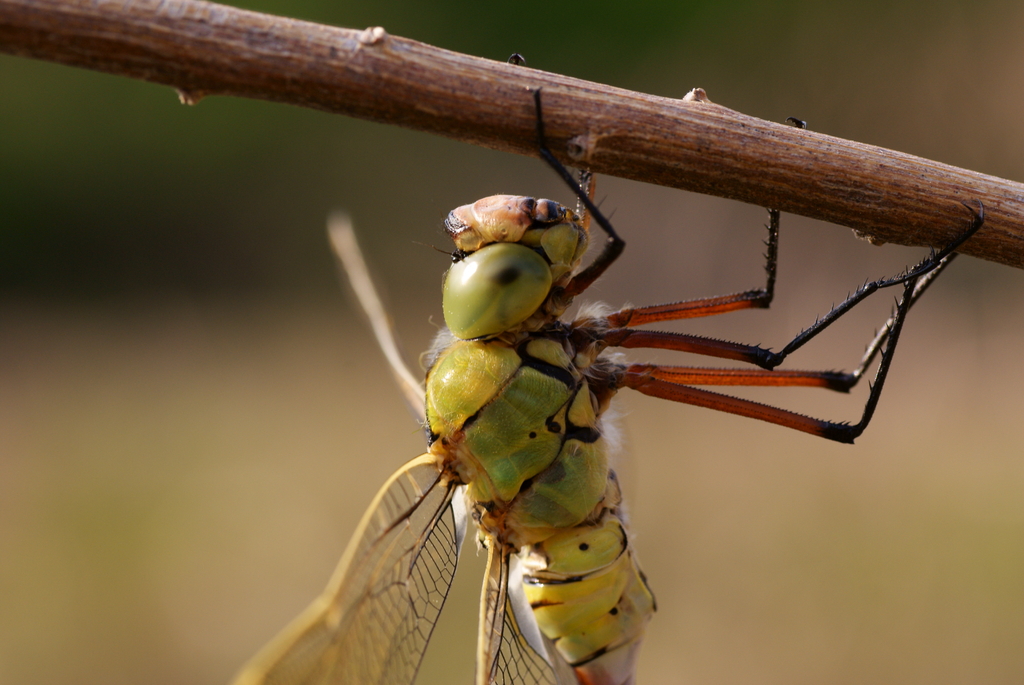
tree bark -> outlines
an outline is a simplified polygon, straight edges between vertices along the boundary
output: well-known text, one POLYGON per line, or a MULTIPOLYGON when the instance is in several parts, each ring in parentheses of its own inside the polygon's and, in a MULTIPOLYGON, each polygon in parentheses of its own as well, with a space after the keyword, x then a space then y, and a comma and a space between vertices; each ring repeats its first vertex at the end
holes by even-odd
POLYGON ((452 52, 388 34, 380 27, 353 31, 192 0, 0 0, 0 51, 147 80, 177 88, 183 102, 195 104, 208 95, 229 95, 281 102, 406 127, 504 151, 537 156, 532 89, 542 88, 545 126, 551 150, 565 163, 608 174, 752 203, 852 227, 874 241, 940 247, 967 227, 971 213, 961 203, 984 203, 986 226, 960 250, 965 253, 1016 267, 1024 267, 1024 185, 901 153, 750 117, 711 102, 698 90, 683 100, 659 97, 452 52))

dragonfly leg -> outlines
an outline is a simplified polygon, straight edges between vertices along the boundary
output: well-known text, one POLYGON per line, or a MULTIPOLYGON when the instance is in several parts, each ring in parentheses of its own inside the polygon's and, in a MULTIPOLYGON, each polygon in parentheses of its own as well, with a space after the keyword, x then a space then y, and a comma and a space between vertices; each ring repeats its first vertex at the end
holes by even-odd
MULTIPOLYGON (((904 285, 905 290, 888 333, 888 343, 882 353, 882 357, 859 423, 853 424, 824 420, 740 398, 692 387, 668 380, 674 375, 670 372, 663 373, 656 367, 627 368, 620 380, 622 386, 629 387, 651 396, 698 406, 761 420, 843 443, 852 443, 864 430, 870 422, 881 394, 917 280, 914 276, 904 285)), ((804 372, 807 375, 782 375, 776 385, 817 385, 821 387, 830 387, 827 373, 804 372)), ((749 377, 743 385, 768 385, 767 378, 775 372, 767 372, 749 377)), ((721 374, 717 380, 725 379, 727 374, 721 374)))
MULTIPOLYGON (((934 253, 904 274, 868 284, 832 311, 824 324, 816 323, 811 335, 800 334, 783 352, 791 352, 875 290, 902 283, 904 291, 894 314, 870 344, 859 366, 853 373, 752 371, 635 365, 626 368, 619 382, 621 386, 632 388, 649 395, 766 421, 844 443, 852 443, 868 425, 877 406, 906 316, 910 308, 954 257, 954 250, 978 230, 984 222, 984 209, 980 202, 969 229, 939 252, 934 253), (857 424, 827 421, 747 400, 692 387, 686 384, 807 386, 820 387, 843 391, 855 384, 879 349, 882 356, 860 420, 857 424)), ((701 353, 738 359, 744 353, 754 357, 762 348, 684 336, 687 340, 681 346, 653 345, 692 351, 695 346, 709 350, 701 353)), ((631 341, 634 336, 626 336, 622 342, 631 341)), ((653 342, 667 342, 662 338, 653 342)))
MULTIPOLYGON (((766 226, 769 238, 765 241, 766 248, 765 259, 766 282, 765 287, 728 295, 634 308, 625 308, 607 316, 609 325, 616 328, 662 321, 677 320, 710 316, 750 308, 768 308, 773 298, 777 269, 780 211, 768 208, 769 222, 766 226)), ((806 129, 806 122, 790 116, 786 121, 797 128, 806 129)))
POLYGON ((767 369, 773 354, 769 349, 754 345, 745 344, 681 333, 622 328, 613 328, 601 333, 601 343, 607 347, 664 349, 738 361, 754 364, 767 369))
MULTIPOLYGON (((689 385, 803 387, 820 387, 840 392, 849 392, 865 374, 868 367, 883 347, 888 338, 896 317, 895 311, 878 331, 868 345, 857 367, 852 372, 826 371, 746 369, 635 364, 627 368, 628 373, 647 374, 657 379, 677 384, 689 385)), ((912 307, 938 276, 956 257, 958 253, 951 253, 931 271, 918 278, 907 305, 907 312, 912 307)), ((699 338, 698 343, 720 343, 699 338)))
MULTIPOLYGON (((876 333, 874 337, 867 346, 860 362, 853 371, 843 375, 846 379, 849 388, 853 387, 864 375, 867 368, 880 351, 887 340, 896 315, 895 311, 876 333)), ((918 279, 910 296, 910 301, 908 305, 908 310, 916 303, 919 298, 956 257, 958 253, 951 253, 941 260, 935 268, 922 276, 918 279)))
MULTIPOLYGON (((590 170, 579 169, 577 183, 592 203, 595 196, 596 186, 596 179, 590 170)), ((591 219, 591 213, 581 201, 577 200, 576 212, 580 216, 581 224, 585 231, 589 234, 591 219)))
MULTIPOLYGON (((976 209, 963 203, 972 213, 972 219, 968 228, 938 252, 934 251, 914 267, 901 274, 871 282, 862 286, 845 300, 798 335, 778 353, 771 353, 768 366, 760 365, 764 368, 773 368, 779 364, 791 353, 801 347, 820 333, 864 299, 878 290, 900 284, 917 283, 919 278, 926 276, 931 272, 943 270, 956 250, 982 227, 985 218, 984 205, 979 201, 976 209)), ((908 307, 919 297, 920 293, 915 296, 911 289, 904 297, 908 307)), ((921 292, 934 280, 934 276, 926 282, 921 292)), ((875 347, 882 345, 880 339, 875 347)), ((864 362, 865 367, 870 359, 864 362)))
POLYGON ((766 282, 764 287, 727 295, 633 308, 624 308, 607 316, 608 324, 615 328, 657 322, 710 316, 750 308, 768 308, 773 298, 777 267, 780 214, 778 210, 769 209, 768 237, 765 243, 766 247, 765 260, 766 282))
POLYGON ((608 220, 592 200, 588 192, 574 179, 569 171, 554 155, 548 148, 544 128, 540 88, 533 91, 536 113, 536 126, 539 151, 541 156, 575 194, 587 213, 607 234, 608 238, 601 252, 592 263, 571 279, 565 287, 565 294, 571 298, 587 289, 623 252, 625 243, 608 220))
MULTIPOLYGON (((681 333, 639 330, 630 328, 611 328, 602 334, 604 345, 628 348, 654 348, 681 351, 751 363, 765 369, 774 369, 790 354, 801 347, 868 296, 880 289, 911 282, 919 285, 905 297, 907 309, 913 304, 949 262, 955 250, 974 234, 984 223, 984 209, 980 202, 977 210, 972 209, 973 216, 970 227, 940 251, 934 252, 914 267, 899 275, 871 282, 861 287, 843 302, 798 335, 778 353, 756 345, 748 345, 681 333)), ((895 323, 895 313, 870 345, 850 384, 855 383, 890 334, 887 330, 895 323)))
POLYGON ((627 367, 626 373, 648 375, 655 379, 681 385, 748 386, 795 387, 819 387, 841 392, 848 392, 852 384, 848 381, 851 374, 835 371, 776 370, 732 368, 712 368, 642 364, 634 364, 627 367))
POLYGON ((677 384, 657 378, 652 375, 627 372, 621 379, 623 387, 630 387, 646 395, 757 419, 841 442, 852 443, 854 438, 862 431, 863 427, 853 435, 848 434, 849 425, 821 420, 794 412, 736 397, 689 386, 677 384))

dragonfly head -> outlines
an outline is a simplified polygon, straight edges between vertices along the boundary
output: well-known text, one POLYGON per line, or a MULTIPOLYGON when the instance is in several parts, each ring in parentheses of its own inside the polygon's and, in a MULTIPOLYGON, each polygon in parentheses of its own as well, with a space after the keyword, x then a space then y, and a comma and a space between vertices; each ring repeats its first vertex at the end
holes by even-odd
POLYGON ((554 289, 564 285, 578 265, 587 246, 587 234, 576 214, 556 202, 523 196, 495 195, 452 210, 445 222, 445 228, 456 245, 455 262, 445 278, 443 301, 445 320, 453 334, 462 339, 480 338, 513 331, 527 324, 534 328, 556 318, 562 312, 543 307, 554 289))

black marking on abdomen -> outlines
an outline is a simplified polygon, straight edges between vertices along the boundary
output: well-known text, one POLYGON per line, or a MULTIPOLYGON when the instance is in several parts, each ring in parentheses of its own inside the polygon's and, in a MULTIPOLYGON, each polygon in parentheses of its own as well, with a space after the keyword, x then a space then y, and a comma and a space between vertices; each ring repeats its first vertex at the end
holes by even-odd
POLYGON ((535 610, 542 607, 552 606, 556 606, 564 604, 564 602, 555 601, 551 600, 542 600, 535 601, 530 603, 530 607, 535 610))
POLYGON ((533 576, 527 576, 523 575, 523 583, 537 586, 554 585, 564 585, 582 581, 586 578, 583 576, 571 576, 561 579, 539 579, 533 576))
POLYGON ((582 660, 570 664, 570 667, 577 668, 586 664, 596 659, 604 654, 608 651, 608 645, 600 648, 593 653, 589 656, 582 660))

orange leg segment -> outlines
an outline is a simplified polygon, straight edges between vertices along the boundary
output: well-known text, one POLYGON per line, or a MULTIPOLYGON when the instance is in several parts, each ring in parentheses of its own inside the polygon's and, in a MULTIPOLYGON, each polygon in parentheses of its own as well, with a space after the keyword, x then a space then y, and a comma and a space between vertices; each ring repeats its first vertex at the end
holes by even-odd
POLYGON ((605 345, 626 348, 644 348, 672 350, 749 363, 766 368, 772 368, 768 365, 774 353, 758 346, 744 344, 680 333, 641 330, 623 328, 609 330, 603 334, 602 339, 605 345))
POLYGON ((624 386, 632 388, 646 395, 761 420, 844 443, 852 443, 856 435, 850 435, 850 425, 838 424, 810 417, 790 411, 739 398, 662 380, 649 374, 631 373, 627 371, 621 381, 624 386))
POLYGON ((619 328, 663 321, 678 320, 711 316, 751 308, 768 308, 773 298, 777 267, 780 211, 769 209, 768 237, 766 241, 765 268, 767 278, 765 287, 728 295, 690 300, 674 303, 622 309, 608 316, 607 319, 611 327, 619 328))
POLYGON ((786 387, 816 387, 841 392, 848 392, 858 378, 849 373, 830 371, 777 370, 712 368, 634 364, 626 369, 627 374, 645 374, 655 379, 679 385, 692 385, 786 387))

